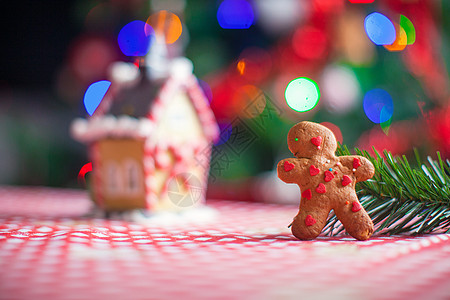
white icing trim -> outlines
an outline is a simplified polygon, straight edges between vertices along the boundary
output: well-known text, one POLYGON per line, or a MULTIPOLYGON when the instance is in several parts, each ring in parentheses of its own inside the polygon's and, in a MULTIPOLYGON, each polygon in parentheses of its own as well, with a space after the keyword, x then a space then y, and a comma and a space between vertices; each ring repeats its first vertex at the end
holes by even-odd
POLYGON ((177 81, 184 81, 188 79, 193 73, 193 65, 192 61, 185 57, 180 57, 173 59, 170 68, 171 77, 175 79, 177 81))
POLYGON ((73 138, 81 142, 91 142, 102 138, 109 137, 126 138, 124 137, 139 138, 146 138, 152 135, 154 129, 154 125, 152 121, 146 118, 137 119, 129 116, 121 116, 117 118, 111 115, 107 115, 102 117, 93 117, 88 120, 78 118, 74 120, 70 128, 73 138))
POLYGON ((108 73, 110 78, 113 83, 122 87, 131 87, 135 86, 138 82, 140 77, 140 71, 138 67, 131 63, 122 62, 118 61, 120 62, 115 62, 110 65, 108 69, 108 73))

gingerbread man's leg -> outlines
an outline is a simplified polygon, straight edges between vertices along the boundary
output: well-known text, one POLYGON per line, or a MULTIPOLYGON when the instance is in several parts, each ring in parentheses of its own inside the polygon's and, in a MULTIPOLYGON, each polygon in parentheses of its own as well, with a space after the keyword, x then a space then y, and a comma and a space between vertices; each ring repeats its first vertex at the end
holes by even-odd
POLYGON ((321 232, 326 223, 331 207, 324 207, 329 206, 324 203, 320 203, 323 205, 318 205, 318 203, 312 199, 310 200, 306 199, 302 199, 300 205, 299 212, 295 217, 293 221, 291 229, 294 236, 302 240, 310 240, 316 238, 321 232))
POLYGON ((351 193, 349 198, 340 200, 334 209, 335 213, 337 217, 341 222, 344 226, 346 230, 350 235, 356 239, 361 240, 366 240, 370 238, 374 231, 374 226, 372 221, 368 214, 365 210, 361 205, 355 192, 351 193))

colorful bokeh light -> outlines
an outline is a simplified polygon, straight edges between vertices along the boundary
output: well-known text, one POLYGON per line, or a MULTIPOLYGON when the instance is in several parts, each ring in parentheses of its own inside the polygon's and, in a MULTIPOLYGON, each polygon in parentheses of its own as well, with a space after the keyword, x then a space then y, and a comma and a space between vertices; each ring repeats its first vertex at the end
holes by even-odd
POLYGON ((339 127, 336 125, 332 123, 328 122, 322 122, 320 124, 326 127, 332 131, 335 136, 337 141, 342 144, 343 142, 343 136, 341 131, 339 127))
POLYGON ((324 31, 310 26, 298 28, 294 34, 292 40, 292 46, 296 54, 303 58, 308 59, 319 59, 324 57, 327 51, 327 37, 324 31))
POLYGON ((245 59, 241 59, 237 64, 237 69, 240 75, 243 75, 244 73, 246 64, 245 59))
MULTIPOLYGON (((392 118, 389 118, 387 121, 379 123, 384 133, 387 135, 389 134, 389 130, 392 122, 392 118)), ((388 110, 384 108, 383 108, 380 115, 381 116, 380 119, 384 119, 389 116, 385 116, 387 113, 388 115, 388 110)))
POLYGON ((285 98, 286 102, 290 108, 296 111, 300 112, 304 112, 312 110, 318 103, 320 96, 320 92, 317 84, 313 80, 306 78, 301 77, 293 80, 287 85, 285 92, 285 98))
POLYGON ((151 26, 145 22, 138 20, 129 23, 124 26, 120 31, 118 35, 118 43, 120 48, 124 55, 129 56, 145 56, 149 50, 154 32, 151 26))
POLYGON ((253 24, 254 20, 254 14, 253 9, 251 5, 248 1, 244 0, 224 0, 220 5, 217 12, 217 19, 219 24, 221 28, 226 29, 247 29, 253 24))
POLYGON ((147 19, 146 23, 150 25, 158 36, 164 37, 166 44, 172 44, 178 40, 182 33, 182 24, 178 16, 172 13, 165 10, 162 10, 152 15, 147 19))
POLYGON ((377 124, 387 122, 392 116, 394 107, 392 98, 388 92, 380 88, 376 88, 367 92, 364 97, 363 104, 364 111, 367 117, 373 122, 377 124))
POLYGON ((353 71, 348 67, 336 65, 325 67, 321 80, 321 91, 323 96, 322 98, 326 108, 331 112, 336 113, 346 113, 355 107, 361 97, 361 91, 358 79, 353 71))
POLYGON ((416 36, 416 34, 415 29, 413 24, 406 16, 402 15, 400 15, 400 27, 404 30, 407 37, 407 45, 411 45, 415 42, 416 36))
POLYGON ((229 139, 232 133, 233 129, 232 125, 228 122, 218 122, 218 124, 220 132, 219 138, 214 144, 217 146, 226 143, 229 139))
POLYGON ((405 31, 402 27, 397 24, 396 25, 396 39, 393 44, 389 45, 384 45, 385 48, 390 51, 399 51, 404 50, 407 44, 407 36, 405 31))
POLYGON ((364 4, 372 3, 376 0, 349 0, 350 3, 354 3, 357 4, 355 3, 364 4))
POLYGON ((88 114, 92 116, 92 115, 100 104, 109 88, 111 86, 111 82, 109 81, 103 80, 105 81, 99 81, 94 83, 89 86, 85 93, 84 98, 84 105, 88 114))
POLYGON ((254 118, 260 115, 264 110, 267 104, 265 95, 263 91, 257 87, 253 85, 245 85, 238 88, 234 94, 232 100, 234 108, 237 114, 245 118, 254 118))
POLYGON ((78 180, 81 181, 86 182, 85 177, 87 173, 92 171, 92 162, 90 162, 83 165, 83 166, 80 170, 78 174, 78 180))
POLYGON ((396 31, 394 25, 389 18, 382 14, 377 12, 375 12, 370 14, 365 18, 364 25, 365 30, 367 35, 372 42, 377 45, 389 45, 393 44, 396 38, 396 31))

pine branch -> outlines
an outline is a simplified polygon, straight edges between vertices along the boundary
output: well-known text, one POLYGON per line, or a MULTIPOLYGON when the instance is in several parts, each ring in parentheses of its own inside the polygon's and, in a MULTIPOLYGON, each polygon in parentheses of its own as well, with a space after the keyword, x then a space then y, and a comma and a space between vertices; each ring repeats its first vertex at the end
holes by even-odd
MULTIPOLYGON (((417 234, 436 232, 450 232, 450 160, 443 161, 438 151, 437 156, 437 161, 428 156, 426 164, 421 161, 419 155, 415 150, 416 161, 420 168, 412 168, 405 156, 395 157, 385 150, 383 158, 374 148, 375 156, 371 156, 368 152, 355 149, 356 154, 364 156, 370 160, 375 166, 375 174, 373 178, 367 181, 357 183, 356 188, 361 203, 372 219, 375 226, 375 232, 386 234, 398 234, 402 233, 417 234)), ((323 233, 330 235, 337 235, 345 229, 332 212, 323 233)), ((337 155, 347 155, 351 154, 346 146, 340 146, 337 151, 337 155)))

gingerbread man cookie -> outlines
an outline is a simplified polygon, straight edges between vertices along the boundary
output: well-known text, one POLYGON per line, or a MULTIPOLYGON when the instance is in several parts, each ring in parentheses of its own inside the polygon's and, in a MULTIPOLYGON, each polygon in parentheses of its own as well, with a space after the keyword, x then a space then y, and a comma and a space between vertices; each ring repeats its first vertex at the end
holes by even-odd
POLYGON ((287 140, 289 149, 296 157, 282 160, 278 164, 277 170, 279 178, 287 183, 296 183, 301 189, 301 198, 299 210, 293 221, 291 230, 294 236, 302 240, 308 240, 316 238, 321 232, 326 223, 329 212, 333 209, 336 215, 350 235, 359 240, 366 240, 371 236, 374 230, 373 223, 369 216, 360 203, 355 191, 355 182, 364 181, 371 178, 374 174, 374 167, 369 160, 361 156, 335 156, 337 145, 335 136, 328 128, 316 123, 304 121, 297 124, 290 129, 287 140))

